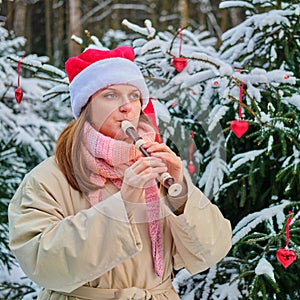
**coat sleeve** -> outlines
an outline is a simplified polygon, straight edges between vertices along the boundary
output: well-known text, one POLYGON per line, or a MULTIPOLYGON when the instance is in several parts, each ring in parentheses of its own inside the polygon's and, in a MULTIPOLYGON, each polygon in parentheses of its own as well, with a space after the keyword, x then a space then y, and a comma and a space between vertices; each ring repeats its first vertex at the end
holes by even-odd
MULTIPOLYGON (((170 212, 167 218, 168 225, 170 228, 173 239, 173 250, 174 268, 177 270, 181 268, 186 268, 191 274, 195 274, 201 272, 214 265, 224 257, 229 251, 231 247, 231 240, 232 234, 230 222, 224 218, 217 206, 212 204, 200 190, 194 186, 189 176, 185 176, 188 191, 185 206, 182 214, 177 215, 172 212, 170 212)), ((170 203, 176 201, 176 199, 169 199, 170 203)), ((178 200, 182 203, 182 199, 178 200)))
POLYGON ((100 276, 118 264, 133 256, 141 250, 142 244, 137 228, 128 218, 122 199, 118 193, 90 208, 84 209, 73 215, 65 216, 65 211, 60 203, 61 199, 57 199, 57 189, 61 188, 59 182, 52 184, 52 190, 42 182, 38 181, 34 176, 25 179, 17 191, 9 206, 9 218, 10 246, 25 274, 36 283, 46 288, 63 292, 69 292, 100 276))

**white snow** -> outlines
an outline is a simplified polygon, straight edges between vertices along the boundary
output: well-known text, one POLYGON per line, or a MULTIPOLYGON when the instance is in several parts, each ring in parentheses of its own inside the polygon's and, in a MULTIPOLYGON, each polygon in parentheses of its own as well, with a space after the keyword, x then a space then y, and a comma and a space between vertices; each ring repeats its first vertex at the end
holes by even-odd
POLYGON ((222 9, 228 8, 237 7, 249 8, 254 10, 255 8, 251 3, 244 1, 224 1, 220 3, 219 8, 222 9))
POLYGON ((122 24, 134 31, 137 32, 138 32, 149 37, 149 38, 154 36, 156 31, 155 30, 152 26, 151 21, 149 20, 144 21, 145 27, 141 27, 130 22, 126 19, 125 18, 122 22, 122 24))
POLYGON ((275 216, 277 220, 277 222, 280 228, 281 228, 285 218, 284 213, 283 211, 286 206, 290 204, 290 201, 284 200, 280 203, 282 204, 272 206, 264 209, 260 211, 250 214, 243 218, 236 226, 233 231, 233 237, 232 241, 235 245, 239 240, 245 236, 254 228, 259 224, 264 221, 270 219, 275 216))
POLYGON ((192 75, 186 78, 186 79, 182 85, 183 89, 184 88, 190 87, 195 85, 199 82, 205 81, 211 78, 215 77, 216 73, 211 70, 204 70, 206 71, 199 72, 192 75))
POLYGON ((270 277, 274 282, 276 282, 274 272, 273 273, 274 269, 273 266, 271 264, 266 258, 262 257, 259 261, 255 269, 255 273, 258 275, 266 275, 270 277))
POLYGON ((294 106, 299 110, 300 110, 300 94, 295 94, 291 97, 287 98, 288 97, 284 98, 283 98, 282 102, 287 103, 285 104, 290 104, 294 106))
POLYGON ((255 158, 262 155, 265 151, 266 153, 266 149, 261 149, 263 150, 256 150, 248 151, 248 152, 235 155, 232 159, 231 167, 230 168, 230 172, 232 172, 249 161, 254 161, 255 158))
POLYGON ((233 283, 227 283, 220 285, 217 287, 213 297, 211 298, 214 300, 230 300, 237 300, 241 299, 241 294, 239 290, 238 281, 234 281, 233 283))
POLYGON ((228 106, 218 105, 215 105, 209 115, 208 120, 209 128, 208 126, 208 131, 212 131, 219 123, 220 119, 225 115, 229 108, 228 106))

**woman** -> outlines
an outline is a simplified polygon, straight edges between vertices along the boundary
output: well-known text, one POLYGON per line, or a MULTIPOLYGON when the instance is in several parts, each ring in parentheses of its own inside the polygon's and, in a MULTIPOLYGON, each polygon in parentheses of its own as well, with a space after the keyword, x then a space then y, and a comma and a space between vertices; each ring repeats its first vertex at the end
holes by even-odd
POLYGON ((24 179, 9 205, 10 246, 25 273, 42 288, 38 299, 179 299, 171 281, 173 269, 186 268, 192 275, 212 266, 226 255, 231 246, 231 229, 229 221, 224 218, 216 206, 212 205, 184 172, 181 159, 166 145, 155 141, 157 134, 142 110, 147 106, 149 95, 143 76, 134 61, 134 52, 131 47, 123 46, 110 51, 90 49, 66 61, 66 68, 70 81, 71 106, 75 117, 58 138, 55 156, 49 158, 32 170, 24 179), (151 156, 146 157, 136 148, 121 128, 123 120, 130 121, 144 141, 143 146, 151 156), (181 194, 171 197, 165 188, 156 181, 159 175, 167 171, 182 188, 181 194))

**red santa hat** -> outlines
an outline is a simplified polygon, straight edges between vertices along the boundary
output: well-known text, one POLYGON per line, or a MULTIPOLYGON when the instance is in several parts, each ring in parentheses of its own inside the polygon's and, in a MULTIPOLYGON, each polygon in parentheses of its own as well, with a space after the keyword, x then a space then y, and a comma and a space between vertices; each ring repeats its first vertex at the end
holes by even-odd
POLYGON ((69 58, 66 62, 65 67, 70 83, 69 88, 71 101, 71 105, 74 117, 77 119, 82 109, 88 101, 90 97, 96 92, 101 89, 114 84, 129 84, 138 88, 141 93, 142 99, 142 110, 146 107, 149 100, 149 92, 143 76, 139 68, 134 62, 134 48, 127 46, 121 46, 115 49, 109 50, 89 49, 77 56, 69 58))

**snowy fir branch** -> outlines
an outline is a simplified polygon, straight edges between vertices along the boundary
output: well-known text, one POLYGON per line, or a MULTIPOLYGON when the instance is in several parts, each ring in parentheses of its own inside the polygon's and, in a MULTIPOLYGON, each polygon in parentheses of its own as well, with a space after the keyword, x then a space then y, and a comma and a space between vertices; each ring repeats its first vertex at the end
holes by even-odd
POLYGON ((7 209, 9 202, 26 173, 36 166, 40 161, 53 154, 54 143, 58 134, 65 125, 68 114, 59 101, 48 103, 42 101, 44 93, 53 87, 52 77, 61 78, 66 76, 64 72, 46 63, 49 59, 32 54, 26 56, 20 48, 24 46, 25 39, 11 37, 4 28, 0 27, 0 50, 1 54, 0 61, 0 108, 1 112, 0 121, 1 136, 0 141, 0 162, 1 167, 0 178, 0 257, 1 273, 0 278, 1 282, 0 299, 25 299, 25 294, 32 294, 33 289, 29 280, 22 279, 18 282, 13 282, 10 277, 16 270, 18 266, 9 248, 8 241, 8 224, 7 209), (15 90, 18 85, 18 61, 21 61, 20 76, 20 87, 23 91, 23 97, 19 104, 15 99, 15 90), (47 81, 32 77, 42 71, 47 77, 47 81))
POLYGON ((1 282, 0 293, 2 295, 3 299, 25 299, 25 298, 27 294, 27 299, 35 299, 36 297, 36 286, 35 286, 28 284, 24 284, 17 282, 12 283, 8 281, 1 282))
MULTIPOLYGON (((30 71, 32 71, 32 73, 36 74, 40 71, 44 74, 49 76, 45 77, 41 78, 46 80, 51 81, 62 83, 68 83, 66 80, 66 73, 58 68, 47 63, 49 58, 45 57, 39 57, 35 55, 29 55, 27 56, 22 57, 14 56, 8 56, 7 58, 17 63, 20 61, 21 63, 22 68, 24 68, 30 71)), ((37 77, 38 79, 38 74, 37 77)))

